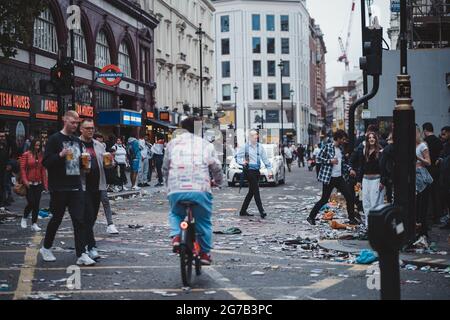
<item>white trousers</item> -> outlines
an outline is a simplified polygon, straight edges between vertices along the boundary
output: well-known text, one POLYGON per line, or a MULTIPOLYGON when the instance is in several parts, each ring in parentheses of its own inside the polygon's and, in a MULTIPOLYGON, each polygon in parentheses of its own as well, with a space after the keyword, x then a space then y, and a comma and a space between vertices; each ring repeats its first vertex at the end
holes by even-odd
POLYGON ((147 158, 146 157, 143 161, 141 158, 140 163, 140 165, 138 175, 138 183, 147 183, 148 181, 149 162, 147 158))
POLYGON ((368 215, 371 209, 379 205, 384 203, 385 192, 386 192, 384 187, 380 192, 380 179, 369 179, 363 178, 362 187, 362 196, 363 208, 365 216, 365 222, 368 226, 368 215))

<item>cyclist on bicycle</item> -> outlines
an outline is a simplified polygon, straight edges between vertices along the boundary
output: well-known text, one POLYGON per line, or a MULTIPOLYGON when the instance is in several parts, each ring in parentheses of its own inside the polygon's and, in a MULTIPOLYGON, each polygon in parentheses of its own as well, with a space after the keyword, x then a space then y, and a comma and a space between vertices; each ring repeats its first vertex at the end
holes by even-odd
POLYGON ((185 201, 190 201, 197 204, 192 208, 194 216, 197 236, 201 249, 200 259, 202 264, 206 265, 210 265, 212 260, 210 254, 212 247, 212 224, 211 220, 212 210, 212 198, 211 185, 221 185, 223 180, 222 166, 217 156, 213 145, 201 137, 194 135, 194 126, 196 121, 202 121, 192 117, 190 117, 181 122, 181 126, 184 132, 176 135, 176 137, 168 143, 163 164, 163 173, 168 191, 168 196, 170 207, 169 220, 171 228, 170 236, 172 237, 172 243, 175 252, 178 252, 180 241, 180 224, 183 220, 186 214, 185 208, 178 203, 185 201))

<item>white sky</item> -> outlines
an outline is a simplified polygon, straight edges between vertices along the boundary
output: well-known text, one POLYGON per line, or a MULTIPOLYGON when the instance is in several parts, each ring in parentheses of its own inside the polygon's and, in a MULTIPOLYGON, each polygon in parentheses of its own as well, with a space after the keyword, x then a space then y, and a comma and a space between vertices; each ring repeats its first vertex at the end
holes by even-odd
MULTIPOLYGON (((307 0, 307 7, 310 13, 311 17, 315 19, 316 24, 319 24, 324 35, 324 39, 327 49, 326 60, 327 68, 326 72, 327 82, 327 88, 334 86, 339 86, 343 84, 343 76, 345 72, 345 64, 337 61, 341 52, 338 40, 339 35, 343 38, 344 45, 345 47, 346 36, 351 10, 352 0, 307 0)), ((356 6, 353 21, 352 32, 349 50, 350 71, 355 65, 359 71, 359 57, 362 55, 361 12, 360 0, 356 0, 356 6)), ((379 22, 384 29, 384 38, 389 45, 390 43, 386 32, 389 27, 390 15, 390 0, 373 0, 374 10, 379 18, 379 22)))

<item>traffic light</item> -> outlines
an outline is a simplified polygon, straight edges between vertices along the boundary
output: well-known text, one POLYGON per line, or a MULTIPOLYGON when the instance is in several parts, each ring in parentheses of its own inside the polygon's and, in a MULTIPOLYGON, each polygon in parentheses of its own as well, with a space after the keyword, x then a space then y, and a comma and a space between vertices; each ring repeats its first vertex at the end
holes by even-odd
POLYGON ((73 89, 74 71, 74 60, 71 58, 63 58, 55 67, 51 69, 51 77, 52 81, 57 87, 61 95, 66 95, 71 94, 73 89))
POLYGON ((363 57, 360 58, 360 69, 366 72, 367 75, 373 76, 382 74, 382 56, 383 50, 382 46, 383 42, 383 28, 369 28, 365 27, 363 30, 363 57))

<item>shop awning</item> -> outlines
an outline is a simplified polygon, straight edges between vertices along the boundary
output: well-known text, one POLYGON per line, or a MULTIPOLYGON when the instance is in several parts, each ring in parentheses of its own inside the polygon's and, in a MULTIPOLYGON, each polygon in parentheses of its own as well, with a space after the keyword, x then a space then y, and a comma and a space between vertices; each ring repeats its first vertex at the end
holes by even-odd
POLYGON ((147 119, 147 123, 166 128, 171 129, 178 129, 178 127, 171 124, 167 122, 162 121, 154 119, 147 119))

